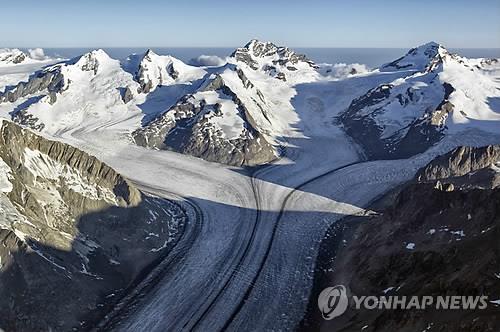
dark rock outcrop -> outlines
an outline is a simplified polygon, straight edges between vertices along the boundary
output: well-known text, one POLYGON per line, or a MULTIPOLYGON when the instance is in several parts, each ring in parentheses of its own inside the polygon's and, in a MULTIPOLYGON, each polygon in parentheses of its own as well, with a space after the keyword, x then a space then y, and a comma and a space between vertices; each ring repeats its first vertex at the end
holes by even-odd
POLYGON ((491 146, 479 147, 470 147, 466 146, 459 147, 451 151, 444 155, 438 157, 432 161, 427 165, 418 171, 416 177, 418 181, 430 181, 462 176, 494 165, 500 161, 500 145, 489 145, 491 146))

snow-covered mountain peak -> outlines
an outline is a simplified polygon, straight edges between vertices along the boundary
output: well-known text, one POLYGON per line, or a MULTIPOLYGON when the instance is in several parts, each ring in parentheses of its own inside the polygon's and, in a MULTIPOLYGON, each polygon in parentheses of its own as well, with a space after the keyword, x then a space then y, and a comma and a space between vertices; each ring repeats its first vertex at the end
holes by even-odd
POLYGON ((114 60, 102 49, 98 49, 84 54, 78 58, 68 64, 73 64, 77 67, 83 71, 87 71, 94 72, 94 74, 97 74, 99 67, 108 63, 113 62, 117 62, 114 60))
POLYGON ((263 42, 256 39, 253 39, 247 43, 247 44, 242 48, 247 50, 247 52, 248 52, 255 57, 262 57, 271 56, 275 54, 279 51, 280 48, 273 43, 271 42, 263 42))
POLYGON ((173 56, 156 54, 153 50, 148 49, 141 58, 136 70, 135 77, 140 86, 140 92, 147 93, 154 91, 158 86, 189 82, 201 78, 206 73, 204 69, 197 67, 188 65, 173 56))
POLYGON ((293 84, 312 80, 310 76, 314 76, 317 67, 314 62, 302 54, 297 53, 289 48, 282 46, 278 46, 271 42, 264 42, 254 39, 243 47, 237 49, 231 54, 230 61, 235 62, 240 64, 244 64, 255 71, 260 70, 271 76, 284 81, 289 81, 293 84), (311 75, 304 73, 309 72, 311 75))
POLYGON ((244 62, 254 69, 258 69, 259 59, 268 59, 276 64, 285 65, 287 64, 291 65, 295 65, 301 62, 305 63, 311 67, 315 67, 314 62, 306 57, 305 55, 297 53, 289 48, 282 46, 278 46, 271 42, 263 42, 253 38, 251 41, 247 43, 244 47, 236 49, 231 56, 232 57, 236 58, 236 60, 244 62), (252 61, 248 61, 248 56, 252 61))
POLYGON ((464 62, 462 58, 455 54, 451 53, 442 45, 433 41, 409 50, 407 54, 381 67, 381 71, 404 70, 429 71, 435 70, 440 64, 449 61, 453 61, 464 62))

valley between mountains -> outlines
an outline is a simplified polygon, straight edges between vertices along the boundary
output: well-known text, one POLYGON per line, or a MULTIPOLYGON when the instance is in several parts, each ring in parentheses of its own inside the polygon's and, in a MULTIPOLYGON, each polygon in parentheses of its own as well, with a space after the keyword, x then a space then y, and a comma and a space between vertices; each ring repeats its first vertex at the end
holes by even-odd
MULTIPOLYGON (((11 314, 0 317, 0 327, 9 330, 87 330, 154 331, 177 330, 294 330, 305 317, 315 281, 316 258, 327 229, 347 216, 370 216, 373 202, 395 188, 403 186, 435 158, 461 146, 500 145, 500 63, 498 59, 469 59, 449 52, 443 45, 432 42, 410 50, 399 58, 374 70, 358 64, 344 65, 318 64, 286 47, 254 40, 230 54, 221 66, 191 66, 169 55, 158 55, 152 50, 115 60, 99 49, 72 59, 33 58, 19 50, 0 50, 0 258, 0 309, 11 314)), ((497 155, 481 166, 497 165, 497 155)))

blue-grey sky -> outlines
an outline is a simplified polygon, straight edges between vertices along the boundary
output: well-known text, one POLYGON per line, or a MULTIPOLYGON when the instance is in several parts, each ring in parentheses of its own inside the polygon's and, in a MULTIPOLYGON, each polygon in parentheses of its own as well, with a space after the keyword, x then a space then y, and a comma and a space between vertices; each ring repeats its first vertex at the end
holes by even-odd
POLYGON ((252 37, 297 47, 411 47, 432 40, 439 42, 450 48, 500 48, 500 0, 341 0, 305 0, 301 1, 279 0, 205 0, 171 0, 167 1, 143 0, 81 0, 24 0, 20 1, 1 1, 0 6, 0 46, 21 47, 161 47, 230 47, 242 45, 252 37))

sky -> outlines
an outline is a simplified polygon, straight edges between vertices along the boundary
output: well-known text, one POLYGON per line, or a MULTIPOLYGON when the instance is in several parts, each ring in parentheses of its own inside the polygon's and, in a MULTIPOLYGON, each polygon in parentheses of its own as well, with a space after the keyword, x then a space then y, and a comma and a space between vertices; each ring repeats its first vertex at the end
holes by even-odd
POLYGON ((44 0, 0 1, 0 47, 231 47, 243 45, 250 39, 255 38, 293 47, 381 47, 408 48, 433 40, 451 48, 500 48, 500 0, 382 0, 306 0, 302 1, 268 0, 205 0, 136 1, 126 0, 44 0))

